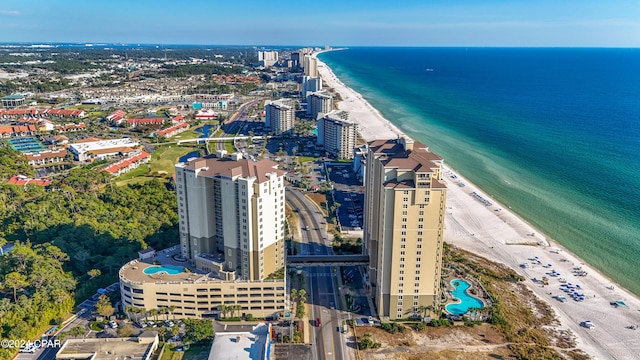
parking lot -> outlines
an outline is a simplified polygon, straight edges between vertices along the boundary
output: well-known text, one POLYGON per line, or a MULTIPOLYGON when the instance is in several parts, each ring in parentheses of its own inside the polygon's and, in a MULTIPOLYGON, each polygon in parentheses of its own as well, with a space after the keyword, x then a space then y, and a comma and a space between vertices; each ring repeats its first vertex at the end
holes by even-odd
POLYGON ((349 230, 362 231, 363 219, 364 190, 362 186, 353 171, 350 163, 345 164, 327 164, 327 169, 329 169, 330 178, 334 185, 334 198, 336 202, 340 204, 338 211, 339 222, 344 230, 349 230))

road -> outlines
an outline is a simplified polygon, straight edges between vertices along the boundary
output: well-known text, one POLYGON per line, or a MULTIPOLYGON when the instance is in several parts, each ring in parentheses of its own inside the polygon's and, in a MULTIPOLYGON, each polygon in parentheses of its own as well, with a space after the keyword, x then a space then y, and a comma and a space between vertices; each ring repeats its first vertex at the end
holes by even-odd
MULTIPOLYGON (((259 100, 254 100, 244 104, 239 108, 237 112, 233 114, 230 118, 223 126, 224 133, 224 137, 227 137, 231 140, 241 129, 247 117, 248 112, 250 108, 255 106, 259 104, 259 100)), ((225 142, 217 142, 216 147, 217 150, 226 150, 225 142)), ((213 133, 211 133, 211 137, 213 137, 213 133)))
MULTIPOLYGON (((348 316, 337 310, 340 306, 338 300, 336 277, 340 272, 340 267, 320 266, 318 267, 308 267, 304 268, 307 279, 309 299, 311 310, 309 317, 311 321, 311 339, 315 345, 314 354, 316 359, 325 360, 340 360, 345 359, 345 336, 339 332, 339 326, 348 316), (314 323, 316 318, 321 319, 321 327, 316 327, 314 323)), ((331 243, 327 237, 322 225, 323 221, 323 214, 299 190, 287 189, 286 198, 292 208, 297 209, 299 217, 301 230, 301 248, 300 255, 333 255, 331 243)))

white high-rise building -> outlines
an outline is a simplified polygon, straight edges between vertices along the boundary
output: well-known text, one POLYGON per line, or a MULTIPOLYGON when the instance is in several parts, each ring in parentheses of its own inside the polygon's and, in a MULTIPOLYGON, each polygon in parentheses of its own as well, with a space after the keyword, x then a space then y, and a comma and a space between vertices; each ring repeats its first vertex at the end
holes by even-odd
POLYGON ((256 162, 243 159, 238 153, 225 158, 208 157, 200 158, 176 165, 176 189, 178 197, 178 213, 180 217, 180 243, 182 257, 193 261, 199 269, 212 271, 219 264, 223 264, 223 270, 229 279, 262 280, 285 265, 284 241, 285 229, 284 171, 277 169, 277 163, 269 160, 263 160, 256 162))
POLYGON ((276 51, 258 51, 258 60, 261 66, 268 67, 275 65, 274 64, 278 62, 278 52, 276 51))
POLYGON ((357 124, 349 119, 349 112, 342 110, 333 110, 323 115, 318 121, 317 126, 318 133, 317 138, 317 144, 323 146, 325 150, 340 159, 353 159, 354 155, 354 149, 357 143, 357 124))
POLYGON ((310 92, 315 92, 321 90, 323 86, 322 77, 316 77, 302 76, 301 95, 302 98, 306 98, 310 92))
POLYGON ((307 115, 314 119, 317 119, 319 114, 324 114, 328 113, 333 110, 333 96, 330 92, 326 91, 319 91, 308 93, 307 98, 307 115))
POLYGON ((295 106, 292 99, 284 99, 273 101, 268 101, 265 103, 266 125, 274 134, 278 135, 292 131, 294 127, 295 113, 295 106))
POLYGON ((304 58, 304 73, 306 76, 313 77, 318 77, 317 64, 317 60, 316 58, 311 56, 312 55, 305 55, 304 58))

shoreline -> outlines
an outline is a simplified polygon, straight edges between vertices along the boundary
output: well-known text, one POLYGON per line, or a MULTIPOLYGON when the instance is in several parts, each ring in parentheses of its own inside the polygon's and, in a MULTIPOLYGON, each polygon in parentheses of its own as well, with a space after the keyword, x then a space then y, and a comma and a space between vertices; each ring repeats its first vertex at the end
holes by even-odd
MULTIPOLYGON (((556 330, 570 330, 576 337, 577 347, 597 359, 624 359, 635 358, 640 352, 640 338, 635 330, 629 330, 624 326, 640 324, 640 298, 622 287, 555 241, 550 239, 509 208, 497 202, 445 163, 443 174, 448 186, 445 238, 446 242, 508 266, 524 277, 527 287, 554 310, 560 323, 556 330), (549 285, 543 287, 532 279, 545 277, 551 269, 559 272, 566 282, 580 284, 586 299, 579 303, 569 298, 561 289, 558 277, 550 277, 549 285), (591 330, 581 327, 580 322, 591 319, 597 328, 591 330), (615 301, 624 301, 626 308, 615 308, 609 304, 615 301), (579 268, 588 274, 584 277, 575 275, 574 268, 579 268), (568 302, 559 302, 555 296, 567 296, 568 302), (531 259, 541 259, 540 264, 534 264, 531 259), (519 267, 525 262, 529 268, 519 267)), ((349 111, 351 120, 358 123, 360 134, 365 141, 403 136, 409 137, 384 117, 357 92, 342 83, 326 64, 318 58, 318 71, 326 85, 332 88, 344 98, 338 105, 338 109, 349 111)))

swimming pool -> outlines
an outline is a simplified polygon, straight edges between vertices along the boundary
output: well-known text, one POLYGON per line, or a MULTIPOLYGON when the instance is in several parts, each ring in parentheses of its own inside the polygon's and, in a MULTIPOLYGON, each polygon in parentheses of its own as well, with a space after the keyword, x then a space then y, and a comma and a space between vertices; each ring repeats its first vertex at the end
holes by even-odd
POLYGON ((462 315, 468 312, 469 308, 483 308, 484 304, 481 300, 468 294, 467 289, 471 286, 467 281, 459 279, 455 279, 451 281, 451 284, 454 289, 451 294, 452 296, 461 301, 458 303, 445 305, 445 310, 451 314, 456 315, 462 315))
POLYGON ((147 268, 143 270, 143 273, 149 275, 161 273, 169 274, 170 275, 174 275, 182 273, 184 270, 184 268, 179 266, 161 265, 163 266, 152 266, 147 268))

